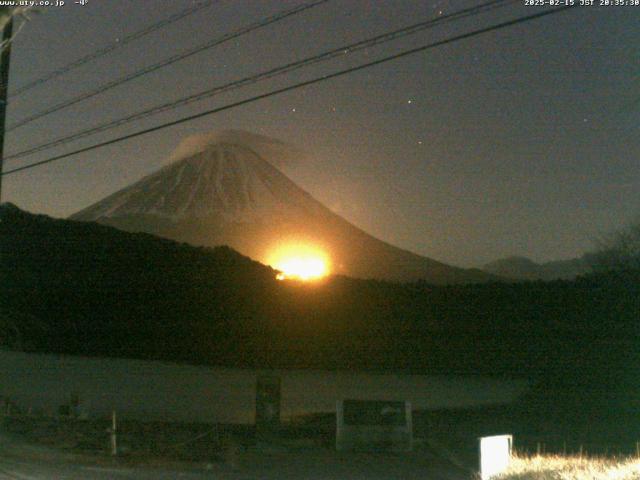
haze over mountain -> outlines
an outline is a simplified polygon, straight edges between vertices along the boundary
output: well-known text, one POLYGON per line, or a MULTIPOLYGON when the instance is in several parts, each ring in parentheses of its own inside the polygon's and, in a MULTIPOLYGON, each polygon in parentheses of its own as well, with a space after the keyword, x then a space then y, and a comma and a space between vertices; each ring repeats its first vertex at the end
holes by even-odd
MULTIPOLYGON (((330 210, 297 185, 275 167, 300 154, 280 141, 242 131, 227 130, 186 139, 171 157, 171 163, 152 174, 71 216, 73 220, 94 221, 128 231, 149 233, 199 246, 227 245, 252 258, 270 265, 272 253, 290 245, 305 245, 324 252, 328 258, 331 272, 361 278, 374 278, 401 281, 423 280, 438 284, 490 281, 493 277, 479 270, 456 268, 393 246, 366 233, 330 210)), ((385 208, 381 205, 370 208, 385 208)))

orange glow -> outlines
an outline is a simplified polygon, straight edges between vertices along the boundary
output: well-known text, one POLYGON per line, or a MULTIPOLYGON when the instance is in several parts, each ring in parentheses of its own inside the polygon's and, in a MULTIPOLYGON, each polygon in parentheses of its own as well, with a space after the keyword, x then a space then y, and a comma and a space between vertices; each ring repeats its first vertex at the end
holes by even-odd
POLYGON ((279 247, 269 255, 268 264, 280 272, 276 278, 279 280, 292 279, 305 281, 309 281, 321 279, 329 274, 329 261, 327 255, 321 250, 312 246, 300 244, 287 244, 279 247))

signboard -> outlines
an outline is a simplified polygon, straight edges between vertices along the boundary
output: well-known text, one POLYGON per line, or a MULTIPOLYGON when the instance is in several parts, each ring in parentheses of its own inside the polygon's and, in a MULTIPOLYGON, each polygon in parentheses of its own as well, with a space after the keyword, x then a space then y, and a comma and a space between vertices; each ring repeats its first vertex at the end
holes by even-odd
POLYGON ((406 424, 406 419, 405 402, 397 401, 372 401, 344 400, 343 405, 344 424, 349 425, 377 425, 381 426, 388 425, 396 425, 401 426, 406 424))
POLYGON ((412 447, 412 427, 411 406, 409 402, 401 401, 359 400, 338 400, 337 405, 336 446, 337 450, 376 450, 409 451, 412 447))
POLYGON ((262 375, 257 377, 256 392, 256 430, 259 432, 271 431, 275 430, 279 427, 280 421, 281 385, 281 381, 280 377, 268 375, 262 375))
POLYGON ((479 439, 480 469, 480 475, 482 480, 489 480, 494 477, 503 472, 508 468, 511 460, 512 446, 513 442, 512 435, 500 435, 496 436, 483 437, 479 439))

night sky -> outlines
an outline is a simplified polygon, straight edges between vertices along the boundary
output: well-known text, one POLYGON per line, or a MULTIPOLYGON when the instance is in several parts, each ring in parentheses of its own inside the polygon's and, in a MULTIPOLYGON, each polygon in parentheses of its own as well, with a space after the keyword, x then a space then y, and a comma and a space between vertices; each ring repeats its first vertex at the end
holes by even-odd
MULTIPOLYGON (((576 257, 591 248, 596 237, 629 221, 640 209, 640 7, 582 7, 418 54, 101 149, 3 178, 3 199, 33 212, 64 218, 160 167, 185 135, 232 127, 272 136, 308 151, 309 155, 282 168, 289 177, 329 207, 369 233, 403 248, 455 265, 476 266, 507 255, 524 255, 538 261, 576 257)), ((116 88, 85 102, 8 133, 5 154, 254 73, 374 35, 479 3, 464 1, 408 1, 335 0, 116 88)), ((187 1, 90 0, 84 7, 67 0, 66 7, 46 8, 28 22, 16 38, 12 51, 10 91, 186 7, 187 1)), ((286 1, 221 0, 212 6, 115 51, 70 73, 9 101, 8 124, 205 41, 302 2, 286 1)), ((37 155, 6 162, 7 169, 190 114, 507 19, 540 11, 542 7, 526 7, 523 3, 447 25, 275 79, 171 111, 37 155)))

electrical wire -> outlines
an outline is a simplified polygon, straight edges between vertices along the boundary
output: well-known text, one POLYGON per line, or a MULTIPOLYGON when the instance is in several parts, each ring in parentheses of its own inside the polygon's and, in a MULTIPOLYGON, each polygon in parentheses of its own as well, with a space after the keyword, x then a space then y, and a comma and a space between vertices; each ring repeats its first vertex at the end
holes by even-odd
POLYGON ((220 0, 203 0, 192 6, 186 8, 164 19, 141 30, 133 33, 115 41, 60 68, 22 86, 17 88, 12 94, 10 98, 18 96, 53 79, 63 75, 83 65, 106 55, 111 52, 143 37, 151 33, 174 23, 184 18, 211 6, 220 0))
POLYGON ((128 82, 134 80, 196 54, 270 25, 307 10, 328 2, 329 0, 316 0, 316 1, 301 5, 285 10, 230 33, 223 35, 198 46, 132 73, 106 83, 95 89, 77 96, 19 120, 8 127, 6 131, 10 132, 18 128, 48 115, 62 110, 128 82))
POLYGON ((190 121, 261 100, 270 97, 278 95, 352 73, 421 52, 472 37, 559 13, 575 7, 575 4, 561 7, 499 23, 432 43, 400 52, 377 60, 294 84, 219 107, 182 118, 96 144, 19 167, 3 172, 2 176, 30 169, 66 158, 144 135, 190 121))
POLYGON ((62 137, 52 140, 6 156, 4 160, 9 160, 19 158, 56 147, 89 136, 109 130, 139 120, 208 98, 289 73, 302 68, 385 43, 416 33, 435 26, 500 8, 518 2, 518 0, 492 0, 487 3, 421 22, 354 43, 337 48, 297 61, 237 80, 173 101, 163 104, 62 137))

